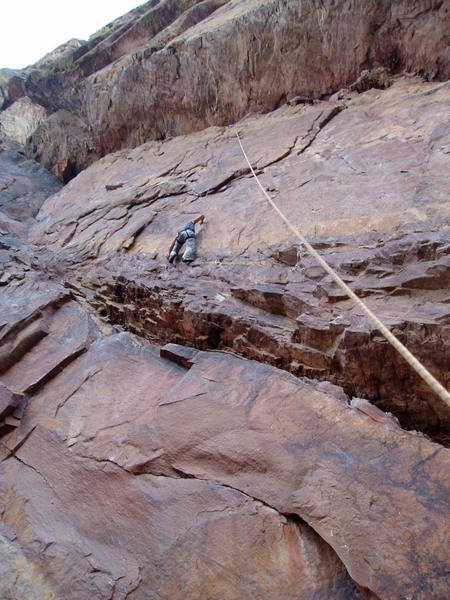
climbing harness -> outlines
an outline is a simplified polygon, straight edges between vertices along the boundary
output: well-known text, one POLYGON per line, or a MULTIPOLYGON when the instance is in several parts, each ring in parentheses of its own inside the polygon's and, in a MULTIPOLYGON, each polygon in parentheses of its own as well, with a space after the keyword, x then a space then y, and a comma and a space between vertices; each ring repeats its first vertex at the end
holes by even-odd
POLYGON ((396 337, 376 316, 327 263, 320 255, 308 242, 300 232, 289 220, 276 205, 260 182, 248 158, 241 141, 237 128, 236 135, 241 149, 253 176, 261 190, 272 207, 288 227, 301 242, 305 247, 309 254, 315 258, 323 268, 333 279, 337 284, 361 309, 369 319, 387 340, 440 398, 450 408, 450 394, 423 365, 396 337))

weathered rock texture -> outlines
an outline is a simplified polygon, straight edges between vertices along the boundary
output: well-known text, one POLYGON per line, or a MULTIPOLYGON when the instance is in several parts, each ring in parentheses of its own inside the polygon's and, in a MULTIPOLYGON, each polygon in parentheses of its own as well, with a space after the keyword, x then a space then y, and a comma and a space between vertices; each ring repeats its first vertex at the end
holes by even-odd
POLYGON ((22 145, 26 144, 28 138, 45 119, 46 113, 45 109, 41 106, 34 104, 28 97, 23 97, 8 108, 0 113, 0 134, 9 138, 22 145))
POLYGON ((5 232, 2 222, 7 219, 17 221, 16 227, 20 227, 19 223, 25 222, 36 215, 46 198, 60 190, 62 186, 59 180, 33 160, 27 159, 22 147, 8 137, 0 135, 0 227, 5 232))
POLYGON ((29 153, 65 182, 104 154, 121 148, 137 146, 147 140, 192 132, 208 126, 234 122, 249 112, 272 110, 295 96, 320 98, 354 82, 363 70, 383 66, 393 73, 408 71, 444 81, 450 75, 447 44, 448 24, 448 2, 437 0, 402 1, 372 0, 362 4, 349 0, 288 2, 281 0, 182 0, 150 1, 101 30, 87 42, 72 41, 33 66, 21 71, 7 71, 0 74, 0 92, 4 108, 25 94, 48 110, 50 117, 37 127, 28 146, 29 153))
POLYGON ((223 354, 204 353, 169 344, 158 357, 156 348, 127 333, 103 337, 88 316, 61 291, 47 284, 46 289, 28 288, 28 304, 15 294, 3 296, 5 304, 16 304, 16 323, 51 309, 47 336, 28 348, 20 363, 2 375, 2 384, 30 398, 19 428, 2 437, 0 505, 2 517, 3 598, 11 585, 10 555, 26 556, 17 565, 16 593, 25 590, 31 576, 58 598, 120 597, 145 598, 236 598, 246 596, 284 598, 355 598, 360 596, 335 555, 320 538, 329 542, 356 583, 382 597, 445 597, 445 517, 449 515, 445 487, 449 452, 416 434, 405 432, 389 417, 350 406, 339 388, 302 381, 275 369, 223 354), (407 543, 399 531, 408 531, 407 543))
POLYGON ((145 466, 145 471, 213 479, 258 498, 281 512, 301 516, 335 549, 355 581, 382 597, 413 596, 420 589, 422 593, 439 596, 445 594, 446 582, 442 579, 447 559, 445 546, 439 550, 433 546, 446 536, 434 541, 447 509, 447 497, 443 487, 441 473, 447 471, 448 452, 418 436, 401 431, 389 418, 373 420, 346 405, 345 401, 317 388, 264 366, 257 366, 229 356, 199 353, 190 359, 194 366, 179 385, 159 403, 157 433, 164 451, 145 466), (394 533, 400 515, 405 530, 414 532, 407 549, 394 533), (372 493, 374 489, 383 490, 382 497, 372 493), (341 519, 339 506, 347 514, 341 519), (398 470, 399 463, 403 465, 401 476, 398 470), (432 560, 427 566, 429 552, 432 560))
POLYGON ((439 80, 448 74, 443 38, 447 20, 447 2, 388 3, 314 2, 164 1, 146 3, 83 42, 72 40, 27 70, 0 74, 2 120, 25 94, 49 114, 32 134, 33 154, 69 184, 64 186, 5 137, 0 150, 0 595, 1 599, 260 600, 444 599, 448 598, 450 413, 295 241, 263 199, 245 163, 233 128, 217 126, 250 112, 277 109, 263 116, 249 115, 236 125, 251 161, 268 192, 334 268, 447 388, 450 384, 448 179, 450 84, 394 75, 405 68, 439 80), (198 231, 198 257, 192 265, 167 264, 166 253, 177 227, 201 212, 207 218, 198 231), (166 136, 200 129, 211 123, 214 127, 164 140, 166 136))
POLYGON ((156 432, 158 405, 167 394, 183 382, 186 370, 158 357, 157 349, 127 333, 102 338, 80 306, 54 289, 28 289, 28 306, 16 296, 5 295, 4 300, 19 303, 16 313, 17 324, 29 318, 30 311, 53 309, 46 337, 30 347, 20 363, 1 377, 14 390, 26 392, 31 398, 19 428, 2 438, 0 509, 2 515, 0 585, 2 598, 17 597, 17 593, 37 598, 45 597, 42 587, 58 598, 153 598, 233 598, 248 597, 299 598, 360 598, 359 594, 333 550, 302 520, 281 513, 246 494, 217 482, 147 474, 146 463, 162 453, 156 432), (31 577, 39 584, 33 596, 25 594, 31 577), (10 564, 22 551, 26 558, 10 564))
MULTIPOLYGON (((450 433, 448 410, 322 271, 296 244, 260 193, 246 167, 233 129, 211 128, 197 135, 177 138, 162 144, 155 142, 102 159, 44 204, 33 232, 36 243, 54 251, 42 256, 43 265, 60 270, 62 262, 79 277, 78 289, 88 286, 95 292, 95 303, 111 321, 150 340, 179 342, 203 348, 225 348, 298 374, 328 380, 343 386, 350 395, 365 395, 385 410, 393 411, 405 427, 426 431, 444 441, 450 433), (199 234, 200 258, 191 270, 168 269, 164 263, 169 234, 199 211, 208 219, 199 234), (89 266, 97 256, 100 260, 94 270, 89 266)), ((449 386, 449 265, 447 180, 445 176, 450 132, 446 121, 450 103, 449 84, 425 84, 401 79, 385 92, 372 90, 343 103, 322 102, 313 106, 284 107, 267 116, 244 121, 239 127, 245 148, 264 183, 294 223, 315 241, 329 262, 443 383, 449 386)))

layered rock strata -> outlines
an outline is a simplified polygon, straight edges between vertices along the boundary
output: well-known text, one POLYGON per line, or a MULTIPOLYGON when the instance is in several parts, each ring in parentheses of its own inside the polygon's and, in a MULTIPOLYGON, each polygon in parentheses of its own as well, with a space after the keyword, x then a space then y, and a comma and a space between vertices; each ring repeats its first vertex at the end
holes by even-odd
POLYGON ((29 401, 18 428, 2 436, 0 443, 0 557, 0 589, 2 598, 22 596, 29 598, 185 598, 216 597, 237 598, 244 596, 291 598, 357 598, 361 597, 336 554, 305 522, 293 515, 284 515, 254 497, 216 481, 148 474, 143 466, 161 452, 156 431, 159 405, 170 391, 183 384, 185 369, 159 357, 157 348, 129 334, 102 335, 84 311, 59 289, 47 284, 45 292, 40 286, 29 286, 26 303, 21 293, 3 295, 2 315, 12 318, 6 303, 16 303, 15 328, 39 312, 37 319, 47 331, 47 336, 28 346, 20 361, 1 376, 0 398, 3 402, 5 386, 27 395, 29 401), (44 311, 54 309, 45 323, 44 311))
POLYGON ((0 377, 3 386, 27 396, 28 402, 19 427, 3 436, 0 443, 1 571, 2 598, 12 591, 32 597, 91 598, 174 598, 225 597, 324 598, 395 597, 402 594, 443 599, 447 588, 444 574, 447 555, 444 542, 447 513, 446 493, 449 452, 417 434, 402 431, 394 420, 355 401, 351 407, 341 390, 329 384, 316 385, 273 368, 221 353, 201 352, 174 345, 159 349, 131 334, 100 331, 84 310, 58 287, 28 286, 28 303, 23 302, 23 291, 3 295, 3 314, 7 303, 16 305, 16 324, 28 318, 31 310, 47 312, 47 335, 29 347, 19 362, 0 377), (356 589, 341 563, 362 591, 356 589), (399 531, 409 531, 407 540, 399 531))
MULTIPOLYGON (((212 128, 196 135, 178 138, 164 143, 149 143, 131 151, 113 154, 89 169, 44 204, 32 233, 36 243, 53 252, 41 251, 42 268, 75 272, 69 283, 113 322, 152 341, 176 341, 202 348, 228 348, 242 355, 289 370, 295 374, 330 380, 344 387, 349 394, 363 396, 398 416, 403 426, 427 432, 447 444, 449 431, 448 412, 440 401, 303 250, 296 245, 260 193, 247 169, 233 129, 212 128), (192 269, 168 268, 164 261, 171 232, 200 211, 207 219, 198 236, 200 256, 192 269)), ((285 213, 313 242, 333 267, 439 379, 448 387, 449 315, 448 209, 445 173, 449 142, 446 118, 450 102, 448 84, 425 84, 401 79, 385 92, 371 90, 344 102, 324 102, 311 106, 298 104, 238 125, 244 146, 264 185, 285 213)))
POLYGON ((244 118, 237 126, 252 164, 272 197, 351 287, 445 385, 449 386, 449 248, 448 222, 449 84, 393 76, 385 68, 371 69, 378 61, 394 71, 410 68, 438 78, 446 74, 441 35, 447 7, 445 2, 399 3, 386 12, 384 2, 371 2, 357 15, 354 3, 216 2, 149 2, 102 30, 87 43, 74 40, 41 61, 38 69, 0 77, 4 108, 25 93, 50 114, 32 135, 36 155, 69 184, 63 186, 8 139, 1 146, 0 253, 0 598, 123 599, 274 598, 280 600, 446 598, 448 587, 449 412, 305 253, 262 199, 241 153, 233 128, 215 126, 197 133, 116 151, 72 178, 82 168, 110 149, 197 128, 282 104, 272 114, 244 118), (193 265, 167 265, 166 253, 177 227, 201 212, 207 217, 197 236, 198 256, 193 265), (250 50, 230 64, 230 77, 242 74, 241 87, 229 87, 222 57, 232 41, 250 50), (349 24, 362 47, 326 58, 349 24), (307 89, 300 78, 303 67, 312 87, 307 89), (328 101, 316 97, 338 90, 328 101))
MULTIPOLYGON (((137 264, 141 274, 136 275, 136 263, 129 260, 119 261, 86 283, 95 294, 91 301, 110 321, 151 340, 172 340, 202 348, 228 348, 241 355, 281 367, 297 375, 329 380, 344 387, 347 393, 368 398, 382 409, 394 412, 404 427, 424 431, 447 444, 450 431, 448 410, 404 360, 368 322, 364 315, 330 283, 329 278, 317 275, 315 262, 304 256, 295 268, 277 265, 276 261, 250 256, 247 265, 242 265, 238 272, 230 260, 223 259, 219 265, 199 260, 194 279, 190 274, 165 271, 156 266, 149 274, 147 265, 137 264)), ((324 254, 391 330, 448 388, 450 367, 448 300, 449 256, 438 252, 446 247, 441 238, 435 235, 438 260, 417 260, 412 268, 396 267, 385 255, 420 254, 428 248, 433 235, 425 234, 426 239, 410 235, 367 252, 370 265, 356 275, 347 275, 349 255, 353 261, 358 254, 356 246, 346 246, 332 256, 324 254), (428 288, 416 288, 422 280, 428 288), (426 274, 430 269, 436 276, 426 274)), ((82 286, 75 284, 77 290, 83 292, 82 286)))
POLYGON ((201 0, 161 0, 148 2, 101 30, 87 42, 73 41, 33 66, 19 72, 7 71, 0 74, 0 98, 3 109, 25 94, 48 111, 49 118, 37 127, 27 148, 30 154, 66 182, 99 157, 117 149, 136 146, 148 140, 192 132, 210 125, 221 125, 238 120, 249 112, 268 111, 296 97, 318 98, 329 95, 354 82, 363 70, 381 66, 395 74, 405 71, 422 75, 430 79, 447 79, 450 73, 447 51, 448 3, 441 0, 400 1, 373 0, 362 5, 347 0, 302 2, 287 2, 280 0, 201 0))

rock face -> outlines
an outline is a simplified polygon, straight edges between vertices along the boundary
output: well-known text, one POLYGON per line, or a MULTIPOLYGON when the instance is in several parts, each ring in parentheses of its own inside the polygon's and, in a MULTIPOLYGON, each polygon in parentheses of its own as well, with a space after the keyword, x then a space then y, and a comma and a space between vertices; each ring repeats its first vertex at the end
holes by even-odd
POLYGON ((15 132, 34 129, 28 112, 39 103, 47 114, 32 134, 28 149, 66 183, 65 187, 1 130, 0 165, 0 599, 237 600, 244 598, 285 600, 444 599, 448 597, 450 419, 448 410, 304 251, 262 197, 239 148, 236 131, 265 189, 335 270, 444 385, 450 386, 448 177, 450 86, 443 80, 449 74, 443 39, 448 7, 446 2, 368 2, 361 11, 354 2, 219 1, 150 1, 102 29, 87 42, 72 40, 24 71, 0 73, 1 123, 19 115, 15 132), (201 212, 207 219, 197 230, 198 258, 190 265, 165 260, 176 229, 201 212), (270 113, 248 115, 233 128, 219 126, 253 111, 270 113), (421 72, 422 77, 395 75, 404 69, 421 72))
POLYGON ((114 22, 83 43, 75 40, 26 70, 0 73, 1 95, 4 109, 24 94, 46 108, 51 116, 36 129, 28 146, 30 154, 65 182, 98 158, 119 148, 134 147, 148 140, 192 132, 210 125, 222 125, 236 121, 249 112, 272 110, 295 96, 317 98, 331 94, 355 81, 362 70, 383 66, 393 73, 407 71, 442 80, 450 75, 447 46, 448 3, 441 0, 400 1, 374 0, 364 3, 364 9, 350 0, 302 2, 287 2, 280 0, 201 0, 148 2, 114 22), (67 134, 78 142, 63 143, 67 134))
POLYGON ((21 394, 12 393, 10 389, 3 385, 0 385, 0 435, 3 435, 18 426, 20 422, 20 417, 23 413, 24 403, 24 396, 21 394))
POLYGON ((273 369, 242 361, 232 356, 200 352, 191 359, 193 366, 180 385, 160 402, 156 432, 164 451, 144 467, 146 471, 214 479, 262 500, 282 512, 301 516, 335 549, 355 581, 382 597, 413 596, 419 588, 424 594, 444 596, 446 592, 442 578, 447 558, 445 549, 434 548, 436 533, 443 524, 447 498, 441 487, 441 473, 447 470, 448 452, 418 436, 401 431, 388 417, 377 422, 348 407, 340 397, 334 399, 332 390, 319 391, 293 377, 283 376, 273 369), (398 522, 399 508, 404 527, 420 540, 420 548, 413 539, 407 550, 393 533, 398 522), (371 494, 374 489, 383 490, 382 497, 371 494), (339 505, 347 515, 341 519, 339 505), (429 551, 432 563, 426 566, 429 551))
MULTIPOLYGON (((36 215, 46 198, 60 190, 62 186, 59 180, 33 160, 27 159, 22 147, 8 137, 0 135, 0 227, 3 220, 10 219, 22 223, 27 221, 36 215)), ((20 227, 18 222, 15 227, 20 227)))
MULTIPOLYGON (((47 336, 29 349, 19 365, 3 375, 2 380, 14 389, 32 395, 20 428, 2 438, 0 505, 2 515, 1 546, 1 598, 9 598, 8 592, 25 593, 30 577, 39 581, 33 597, 44 598, 42 589, 58 598, 151 598, 238 598, 244 596, 292 598, 357 598, 361 597, 333 550, 302 520, 282 514, 251 496, 214 481, 147 474, 146 463, 162 453, 156 433, 158 404, 185 379, 185 369, 158 357, 158 349, 127 333, 102 337, 76 303, 70 300, 61 305, 61 291, 55 288, 45 293, 38 289, 28 290, 31 306, 42 312, 47 307, 57 307, 50 320, 47 336), (15 572, 8 561, 23 551, 25 557, 15 572)), ((17 309, 16 319, 28 318, 24 306, 17 309)), ((6 297, 10 302, 20 298, 6 297)))
POLYGON ((394 420, 384 415, 369 416, 357 406, 351 408, 339 388, 300 380, 274 368, 219 353, 191 351, 173 344, 163 348, 159 359, 157 348, 128 333, 103 336, 86 314, 60 290, 48 284, 45 293, 39 288, 28 289, 29 306, 20 306, 21 297, 5 295, 4 300, 18 305, 15 319, 26 319, 31 309, 42 312, 51 308, 48 335, 30 347, 18 364, 2 376, 3 385, 31 397, 19 427, 2 438, 0 505, 2 516, 2 597, 7 597, 11 579, 10 557, 23 552, 15 592, 25 589, 31 576, 58 598, 121 597, 147 598, 260 597, 297 598, 359 598, 358 593, 342 566, 342 562, 356 583, 382 598, 403 595, 444 598, 448 584, 442 576, 447 555, 443 542, 448 511, 445 488, 450 452, 416 434, 402 431, 394 420), (408 542, 398 534, 400 528, 408 533, 408 542))
POLYGON ((26 144, 28 138, 45 119, 46 113, 45 109, 41 106, 34 104, 28 97, 23 97, 18 100, 6 110, 0 113, 0 133, 22 145, 26 144))
MULTIPOLYGON (((223 347, 301 375, 331 380, 352 395, 368 397, 384 410, 393 411, 405 427, 425 431, 444 442, 450 433, 447 409, 325 275, 315 261, 298 248, 259 191, 248 172, 233 129, 211 128, 197 135, 177 138, 165 143, 149 143, 132 151, 115 153, 84 172, 43 206, 33 233, 36 243, 53 250, 78 277, 82 295, 95 293, 95 305, 113 322, 152 341, 176 341, 203 349, 223 347), (169 233, 200 211, 208 219, 199 234, 200 258, 189 272, 164 265, 169 233), (91 269, 92 259, 100 258, 100 268, 91 269)), ((342 104, 330 102, 281 108, 268 116, 245 120, 239 127, 245 148, 264 184, 296 225, 315 241, 328 261, 442 382, 449 386, 449 276, 447 215, 445 166, 449 140, 446 119, 450 105, 449 84, 425 84, 401 79, 385 92, 369 91, 342 104)))

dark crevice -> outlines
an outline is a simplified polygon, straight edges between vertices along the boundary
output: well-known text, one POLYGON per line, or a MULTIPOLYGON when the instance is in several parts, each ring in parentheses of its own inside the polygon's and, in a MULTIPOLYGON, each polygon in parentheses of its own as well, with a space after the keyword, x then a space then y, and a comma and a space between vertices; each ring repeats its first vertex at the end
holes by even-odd
MULTIPOLYGON (((339 362, 324 352, 323 357, 330 363, 318 369, 312 365, 319 355, 317 350, 279 338, 286 336, 275 329, 264 328, 262 324, 256 324, 244 314, 237 320, 215 311, 203 313, 200 308, 193 314, 186 315, 184 307, 174 297, 172 302, 166 303, 162 297, 149 295, 145 310, 145 320, 139 322, 139 309, 135 309, 133 321, 128 321, 130 311, 122 312, 119 304, 134 305, 129 296, 115 299, 119 306, 110 304, 105 299, 99 309, 111 323, 119 325, 125 329, 154 343, 162 344, 175 343, 206 351, 222 351, 231 353, 240 358, 252 359, 313 380, 329 381, 342 387, 348 396, 365 397, 383 410, 393 412, 405 429, 421 429, 439 443, 448 444, 447 426, 429 405, 427 409, 432 420, 428 426, 414 421, 414 412, 397 410, 394 399, 410 396, 412 391, 426 393, 416 374, 408 371, 408 379, 391 378, 390 389, 381 394, 380 386, 387 383, 372 377, 367 382, 354 379, 360 374, 359 370, 353 371, 360 355, 350 347, 345 351, 349 353, 348 374, 343 369, 339 362), (190 333, 186 334, 183 324, 185 317, 189 319, 191 326, 190 333), (312 362, 300 364, 296 357, 299 353, 312 362)), ((402 358, 384 342, 384 338, 376 338, 368 332, 360 348, 367 356, 372 355, 374 364, 391 364, 402 372, 408 369, 402 358)), ((341 352, 339 341, 335 341, 335 350, 341 352)), ((420 331, 411 331, 412 340, 420 331)), ((338 338, 343 343, 342 333, 338 338)))
POLYGON ((13 457, 17 458, 16 453, 27 441, 36 428, 37 426, 38 425, 34 425, 20 441, 11 448, 10 448, 6 446, 3 447, 8 448, 9 452, 9 454, 3 458, 0 462, 2 462, 7 459, 13 456, 13 457))
MULTIPOLYGON (((302 295, 298 298, 283 286, 264 285, 248 288, 244 287, 228 288, 229 284, 218 272, 216 280, 205 282, 206 289, 214 288, 202 302, 196 284, 203 285, 201 278, 190 290, 191 280, 161 284, 156 277, 142 283, 120 276, 95 289, 90 301, 94 309, 111 323, 159 345, 174 343, 206 351, 225 351, 239 357, 258 361, 315 381, 329 381, 343 388, 348 396, 364 397, 383 410, 395 414, 403 428, 422 431, 441 444, 447 445, 450 439, 450 422, 439 401, 398 353, 379 335, 368 327, 361 329, 343 321, 338 323, 322 321, 320 312, 313 310, 309 319, 299 320, 294 317, 304 311, 302 295), (216 293, 223 291, 223 285, 227 285, 226 296, 231 299, 219 304, 215 299, 216 293), (243 302, 236 308, 235 302, 243 302)), ((393 326, 393 333, 437 374, 445 368, 445 353, 435 353, 432 345, 444 339, 439 323, 424 325, 412 320, 393 326)), ((370 281, 374 280, 372 271, 375 267, 383 275, 389 265, 384 266, 389 250, 387 245, 382 251, 374 250, 380 257, 381 262, 343 263, 342 267, 357 281, 366 269, 370 281)), ((395 268, 403 272, 404 255, 412 253, 403 244, 401 252, 392 255, 390 260, 401 262, 395 268)), ((306 286, 315 285, 322 295, 330 291, 321 280, 306 280, 306 286)), ((416 245, 417 260, 428 257, 428 251, 416 245)), ((331 299, 325 310, 334 315, 337 300, 331 299)), ((390 284, 385 276, 382 280, 384 288, 390 284)))
POLYGON ((307 143, 296 153, 299 155, 304 153, 307 149, 311 147, 318 135, 322 130, 332 119, 346 108, 346 106, 342 104, 335 107, 319 122, 317 127, 314 123, 311 127, 308 133, 303 137, 307 137, 309 133, 311 136, 307 143))
POLYGON ((259 503, 276 512, 281 516, 293 519, 297 519, 297 523, 301 522, 303 524, 310 526, 297 515, 290 513, 284 513, 277 508, 261 498, 254 496, 243 490, 223 482, 216 479, 204 478, 187 472, 179 467, 171 466, 170 469, 177 476, 172 476, 166 473, 168 472, 161 473, 159 469, 153 472, 148 470, 144 473, 137 474, 137 476, 147 475, 151 475, 159 477, 164 477, 170 479, 194 479, 200 481, 210 482, 222 487, 239 493, 251 500, 259 503))

